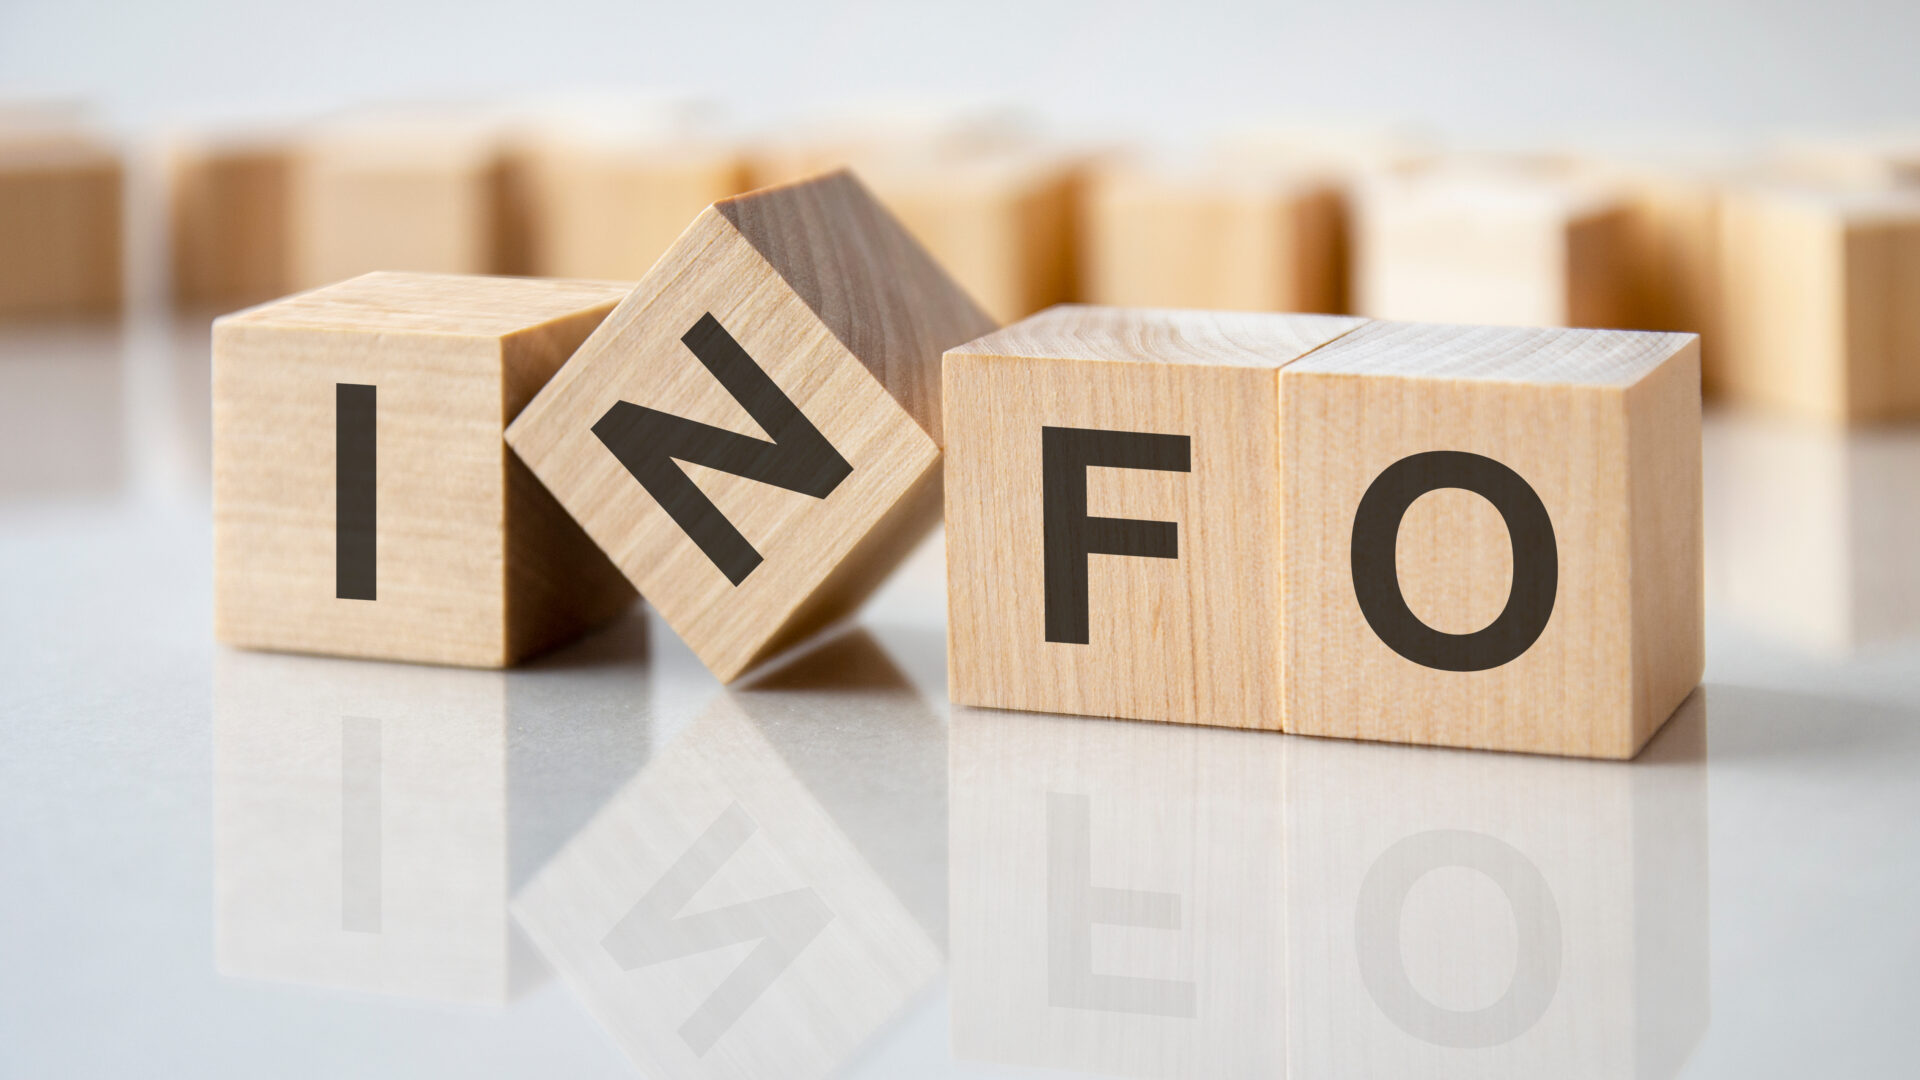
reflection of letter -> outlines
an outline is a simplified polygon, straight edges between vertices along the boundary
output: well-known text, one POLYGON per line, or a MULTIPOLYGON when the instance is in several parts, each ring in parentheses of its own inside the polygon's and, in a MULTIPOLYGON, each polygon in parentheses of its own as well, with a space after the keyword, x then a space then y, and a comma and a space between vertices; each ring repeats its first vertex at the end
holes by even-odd
POLYGON ((343 930, 376 933, 381 929, 382 884, 381 727, 379 720, 347 716, 342 722, 342 863, 341 882, 343 930))
POLYGON ((679 1028, 682 1039, 703 1056, 834 917, 812 888, 802 888, 687 915, 678 914, 757 830, 757 823, 735 802, 709 826, 603 939, 603 946, 625 969, 641 968, 754 940, 758 943, 679 1028))
POLYGON ((1175 894, 1094 886, 1092 882, 1089 796, 1049 792, 1047 800, 1049 1005, 1189 1018, 1195 1013, 1195 986, 1189 981, 1094 973, 1092 969, 1093 924, 1176 930, 1180 928, 1180 898, 1175 894))

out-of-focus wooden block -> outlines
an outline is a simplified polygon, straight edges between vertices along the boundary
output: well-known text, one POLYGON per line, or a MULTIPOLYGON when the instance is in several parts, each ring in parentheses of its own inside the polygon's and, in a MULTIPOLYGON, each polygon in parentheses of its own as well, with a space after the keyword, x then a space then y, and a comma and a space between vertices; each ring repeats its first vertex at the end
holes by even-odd
POLYGON ((1692 333, 1701 336, 1703 386, 1709 393, 1718 392, 1721 327, 1720 214, 1721 179, 1701 169, 1627 164, 1605 168, 1605 173, 1627 205, 1626 256, 1631 315, 1627 325, 1634 329, 1692 333))
POLYGON ((1262 311, 1339 312, 1346 307, 1343 194, 1331 180, 1253 170, 1206 169, 1183 172, 1132 164, 1099 171, 1091 182, 1086 215, 1084 299, 1099 304, 1262 311))
POLYGON ((714 141, 596 137, 583 134, 561 134, 528 140, 516 153, 528 203, 531 271, 546 276, 625 279, 640 279, 697 215, 714 201, 745 191, 748 183, 745 157, 736 149, 714 141))
POLYGON ((110 313, 118 309, 122 295, 123 162, 118 150, 80 128, 21 123, 0 125, 0 318, 110 313))
POLYGON ((1371 323, 1280 371, 1281 572, 1284 582, 1286 731, 1308 734, 1596 757, 1631 758, 1699 681, 1703 663, 1701 432, 1696 338, 1684 335, 1371 323))
POLYGON ((1786 140, 1774 148, 1766 163, 1783 178, 1813 185, 1870 188, 1920 187, 1920 132, 1910 131, 1846 136, 1805 137, 1786 140))
POLYGON ((845 173, 723 200, 701 215, 508 430, 508 442, 714 673, 726 680, 855 607, 939 517, 939 354, 994 325, 861 185, 845 173))
POLYGON ((249 647, 489 667, 509 664, 611 618, 632 600, 629 586, 506 447, 500 431, 629 289, 626 284, 379 273, 221 318, 213 337, 215 625, 220 640, 249 647))
POLYGON ((339 120, 316 128, 304 142, 295 184, 294 281, 296 288, 310 288, 381 270, 471 274, 525 272, 523 208, 517 203, 514 172, 505 137, 494 123, 462 116, 440 118, 408 116, 339 120))
POLYGON ((1633 319, 1628 283, 1629 214, 1616 195, 1588 185, 1530 176, 1441 172, 1378 180, 1363 187, 1359 197, 1355 311, 1377 318, 1505 325, 1620 327, 1633 319))
POLYGON ((293 289, 292 237, 295 154, 293 134, 186 137, 170 146, 167 165, 173 296, 179 305, 235 308, 281 296, 293 289))
POLYGON ((1723 342, 1716 359, 1717 383, 1729 400, 1832 422, 1868 422, 1920 417, 1920 192, 1847 192, 1752 186, 1728 191, 1722 211, 1721 251, 1724 282, 1723 342))
POLYGON ((1280 455, 1279 375, 1283 366, 1353 329, 1363 320, 1333 316, 1226 313, 1062 306, 946 353, 945 365, 950 696, 963 704, 1241 727, 1281 728, 1280 455))

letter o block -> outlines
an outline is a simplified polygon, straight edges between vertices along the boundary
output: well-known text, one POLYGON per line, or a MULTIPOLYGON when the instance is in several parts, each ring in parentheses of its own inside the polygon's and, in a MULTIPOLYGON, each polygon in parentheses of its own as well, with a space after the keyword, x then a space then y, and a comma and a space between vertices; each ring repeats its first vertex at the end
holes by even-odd
POLYGON ((1704 663, 1699 347, 1694 335, 1452 326, 1375 322, 1288 366, 1280 375, 1286 731, 1306 734, 1606 758, 1632 758, 1698 683, 1704 663))
POLYGON ((1282 367, 1362 323, 1353 318, 1061 306, 948 352, 944 361, 950 696, 959 704, 1252 728, 1280 729, 1280 437, 1278 380, 1282 367))
POLYGON ((382 272, 222 317, 213 333, 213 476, 216 636, 244 647, 486 667, 505 666, 605 621, 632 603, 632 590, 501 440, 504 426, 629 289, 625 284, 382 272))
POLYGON ((841 173, 723 200, 702 213, 506 433, 513 448, 714 674, 725 682, 853 608, 938 520, 940 493, 940 352, 992 329, 993 323, 849 173, 841 173))

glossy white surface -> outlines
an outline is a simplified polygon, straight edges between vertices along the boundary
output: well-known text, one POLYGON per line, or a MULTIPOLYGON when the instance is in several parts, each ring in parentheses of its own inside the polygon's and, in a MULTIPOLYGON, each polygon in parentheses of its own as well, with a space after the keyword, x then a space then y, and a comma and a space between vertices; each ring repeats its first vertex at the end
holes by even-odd
POLYGON ((721 689, 661 624, 642 613, 537 664, 505 674, 238 653, 210 642, 205 327, 138 318, 123 328, 0 328, 0 1076, 988 1076, 1051 1070, 1149 1077, 1208 1075, 1901 1076, 1919 1054, 1920 936, 1920 431, 1838 436, 1716 416, 1708 433, 1710 628, 1707 685, 1639 760, 1627 765, 1420 749, 951 708, 944 700, 942 549, 924 548, 847 635, 735 689, 721 689))

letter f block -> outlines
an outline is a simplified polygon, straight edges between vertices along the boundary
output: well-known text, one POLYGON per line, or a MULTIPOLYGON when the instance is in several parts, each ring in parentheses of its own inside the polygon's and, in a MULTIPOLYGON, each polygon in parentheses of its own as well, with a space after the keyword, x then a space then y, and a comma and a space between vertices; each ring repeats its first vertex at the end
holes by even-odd
POLYGON ((1283 366, 1354 329, 1362 320, 1340 317, 1061 306, 947 352, 943 370, 947 468, 950 697, 961 704, 1277 730, 1282 724, 1279 374, 1283 366))
POLYGON ((724 682, 853 609, 939 518, 940 498, 940 353, 990 330, 994 324, 852 176, 843 172, 721 201, 702 213, 507 431, 507 442, 711 670, 724 682))

